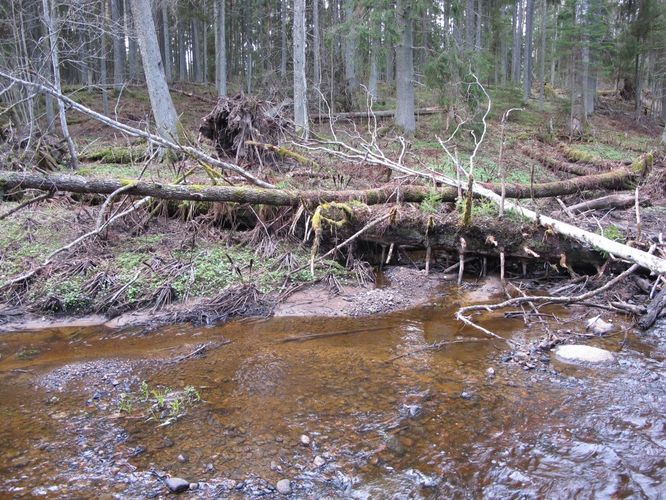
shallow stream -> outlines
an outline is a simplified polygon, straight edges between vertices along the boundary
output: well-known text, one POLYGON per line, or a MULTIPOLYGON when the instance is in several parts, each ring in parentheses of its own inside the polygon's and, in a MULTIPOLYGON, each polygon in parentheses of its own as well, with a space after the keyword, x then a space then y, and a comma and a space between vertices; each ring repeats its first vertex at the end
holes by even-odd
MULTIPOLYGON (((293 496, 347 498, 522 498, 526 497, 575 498, 619 497, 654 498, 666 496, 666 327, 640 336, 630 331, 622 347, 623 334, 591 342, 618 353, 615 365, 593 368, 541 362, 532 370, 509 359, 507 345, 495 340, 460 342, 435 350, 423 348, 440 341, 482 339, 482 334, 460 329, 451 312, 464 298, 445 288, 430 304, 407 311, 359 319, 305 317, 239 321, 211 329, 178 324, 150 333, 130 329, 72 328, 3 334, 0 338, 0 493, 15 496, 46 495, 50 497, 137 497, 169 495, 161 477, 167 474, 198 483, 187 495, 210 497, 275 497, 278 479, 290 479, 293 496), (183 404, 174 423, 142 402, 141 391, 166 391, 166 386, 176 391, 192 385, 202 399, 183 404), (302 341, 282 342, 289 337, 347 331, 302 341)), ((487 326, 506 338, 525 340, 538 333, 518 319, 494 318, 487 326)), ((583 328, 581 319, 565 324, 568 329, 583 328)))

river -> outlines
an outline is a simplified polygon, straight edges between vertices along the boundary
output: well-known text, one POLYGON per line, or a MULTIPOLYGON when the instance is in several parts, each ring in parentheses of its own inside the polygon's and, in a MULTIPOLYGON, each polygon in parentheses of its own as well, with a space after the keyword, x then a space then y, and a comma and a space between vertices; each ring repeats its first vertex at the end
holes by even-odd
MULTIPOLYGON (((244 320, 209 329, 177 324, 148 333, 140 329, 65 328, 1 334, 0 339, 0 493, 10 496, 87 497, 161 497, 169 493, 163 481, 168 474, 197 484, 186 495, 206 497, 277 497, 276 483, 289 478, 292 496, 310 498, 535 498, 660 498, 666 493, 666 326, 641 335, 628 328, 627 333, 590 342, 616 352, 616 364, 593 368, 561 364, 547 353, 534 366, 513 362, 504 343, 461 328, 452 318, 453 307, 462 299, 450 288, 421 308, 364 318, 283 317, 264 320, 244 320), (439 349, 426 349, 433 342, 456 341, 439 349), (310 340, 284 342, 294 336, 313 336, 310 340)), ((488 324, 503 337, 523 341, 535 335, 539 325, 526 327, 522 320, 496 317, 488 324)), ((583 328, 582 319, 563 316, 563 329, 583 328)))

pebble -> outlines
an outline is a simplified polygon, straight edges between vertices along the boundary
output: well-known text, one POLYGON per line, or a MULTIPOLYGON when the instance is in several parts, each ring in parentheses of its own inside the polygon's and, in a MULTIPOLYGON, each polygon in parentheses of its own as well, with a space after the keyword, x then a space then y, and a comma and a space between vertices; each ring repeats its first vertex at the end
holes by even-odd
POLYGON ((465 391, 463 391, 460 395, 462 399, 468 400, 472 398, 472 396, 469 392, 465 391))
POLYGON ((304 434, 300 436, 300 443, 305 446, 309 446, 311 442, 311 438, 308 436, 304 434))
POLYGON ((320 467, 324 465, 327 462, 320 456, 316 456, 313 462, 316 467, 320 467))
POLYGON ((188 462, 188 458, 186 455, 180 454, 177 457, 178 462, 183 463, 184 463, 188 462))
POLYGON ((181 493, 188 490, 190 487, 190 483, 182 478, 174 477, 166 479, 166 485, 172 492, 177 493, 181 493))
POLYGON ((489 378, 493 378, 495 376, 495 372, 494 368, 490 367, 486 370, 486 374, 489 378))
POLYGON ((277 482, 276 486, 277 490, 280 494, 287 495, 291 493, 291 484, 289 479, 282 479, 277 482))

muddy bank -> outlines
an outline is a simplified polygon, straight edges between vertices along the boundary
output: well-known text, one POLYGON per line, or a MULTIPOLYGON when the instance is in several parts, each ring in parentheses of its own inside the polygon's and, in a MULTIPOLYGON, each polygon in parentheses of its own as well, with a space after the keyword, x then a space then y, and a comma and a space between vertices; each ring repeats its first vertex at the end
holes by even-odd
MULTIPOLYGON (((365 286, 348 284, 336 286, 331 284, 317 283, 301 287, 282 301, 279 294, 270 294, 267 298, 275 317, 293 316, 365 316, 398 311, 425 304, 432 300, 439 287, 456 279, 457 275, 434 272, 426 276, 425 271, 410 267, 388 267, 379 277, 381 284, 376 287, 372 284, 365 286)), ((18 308, 6 313, 1 312, 0 332, 12 332, 56 328, 89 327, 123 328, 160 326, 172 322, 175 317, 197 307, 205 307, 205 302, 201 300, 180 304, 175 304, 159 311, 149 310, 127 312, 111 319, 103 315, 88 315, 79 317, 62 315, 40 315, 18 308)), ((495 285, 486 285, 491 293, 497 291, 495 285)), ((482 292, 482 297, 487 295, 482 292)))

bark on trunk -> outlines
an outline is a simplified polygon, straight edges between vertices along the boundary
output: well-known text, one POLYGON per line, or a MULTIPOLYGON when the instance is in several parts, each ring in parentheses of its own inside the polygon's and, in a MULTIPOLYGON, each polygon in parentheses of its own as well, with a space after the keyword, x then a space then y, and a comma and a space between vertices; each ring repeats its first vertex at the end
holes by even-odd
MULTIPOLYGON (((172 60, 171 39, 169 31, 168 6, 166 2, 162 3, 161 11, 162 29, 164 55, 163 66, 167 82, 171 82, 173 79, 172 60)), ((137 27, 141 24, 135 20, 134 26, 137 27)), ((142 36, 140 32, 137 29, 137 35, 138 37, 142 36)), ((131 3, 134 0, 130 0, 131 3)))
POLYGON ((168 140, 173 141, 177 139, 177 115, 168 88, 160 53, 149 0, 131 0, 130 4, 137 32, 142 58, 145 77, 152 109, 159 135, 168 140))
POLYGON ((530 95, 532 79, 532 50, 533 28, 534 0, 526 0, 525 46, 525 58, 523 84, 523 102, 527 102, 530 95))
POLYGON ((287 0, 281 0, 281 50, 280 75, 283 80, 286 78, 287 74, 287 0))
MULTIPOLYGON (((454 202, 459 194, 455 187, 430 188, 422 186, 399 186, 391 185, 379 188, 364 190, 326 191, 305 191, 264 189, 245 186, 237 187, 163 184, 139 181, 124 192, 129 195, 148 196, 160 199, 261 204, 281 206, 296 206, 303 202, 313 204, 334 201, 344 202, 358 199, 368 205, 399 201, 407 203, 417 203, 434 194, 443 202, 454 202)), ((6 191, 14 188, 96 194, 109 194, 124 186, 136 182, 132 180, 98 179, 66 174, 35 174, 10 171, 0 171, 0 187, 6 191)), ((593 189, 625 189, 641 175, 627 170, 617 171, 563 181, 537 184, 533 186, 508 183, 506 187, 506 198, 540 198, 567 195, 593 189)), ((501 185, 485 182, 481 186, 497 194, 501 193, 501 185)))
POLYGON ((111 11, 113 50, 113 85, 116 90, 120 90, 123 86, 124 80, 125 50, 125 45, 124 32, 122 18, 122 0, 111 0, 111 11))
POLYGON ((346 0, 344 9, 345 15, 345 22, 347 23, 349 31, 344 38, 344 71, 346 90, 348 96, 352 96, 356 90, 358 85, 356 70, 356 60, 357 40, 356 27, 354 24, 354 19, 353 8, 351 0, 346 0))
POLYGON ((297 133, 306 138, 308 134, 307 93, 305 50, 306 23, 305 20, 305 0, 294 0, 293 41, 293 67, 294 103, 294 120, 297 133))
MULTIPOLYGON (((56 10, 50 4, 49 0, 42 0, 43 13, 48 33, 50 49, 50 57, 52 65, 53 84, 56 92, 61 93, 60 65, 59 58, 58 40, 53 18, 56 10)), ((72 139, 70 135, 66 117, 65 107, 63 101, 58 101, 58 106, 60 123, 63 135, 66 141, 71 160, 71 167, 75 169, 78 168, 78 160, 76 150, 72 139)))
POLYGON ((516 85, 520 80, 521 56, 522 36, 522 4, 521 0, 517 0, 515 4, 513 16, 514 27, 513 36, 512 67, 512 80, 516 85))
POLYGON ((227 71, 226 30, 225 26, 226 18, 226 0, 215 0, 215 54, 216 76, 216 85, 218 97, 222 97, 227 95, 227 71))
POLYGON ((413 82, 414 78, 413 53, 413 20, 411 16, 411 0, 399 0, 396 9, 397 22, 401 37, 400 43, 396 50, 396 75, 397 107, 395 115, 395 123, 408 135, 415 133, 414 94, 413 82))

